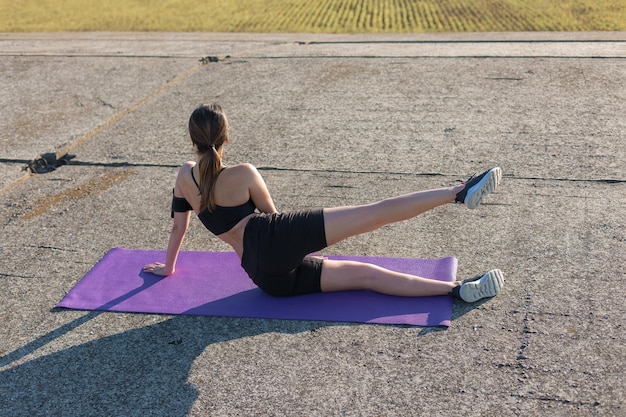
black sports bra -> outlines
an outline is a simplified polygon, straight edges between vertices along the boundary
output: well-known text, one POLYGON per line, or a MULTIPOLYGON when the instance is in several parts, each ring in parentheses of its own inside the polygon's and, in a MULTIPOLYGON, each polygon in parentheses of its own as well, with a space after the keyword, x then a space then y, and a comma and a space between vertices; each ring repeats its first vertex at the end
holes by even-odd
MULTIPOLYGON (((199 213, 198 217, 207 229, 215 235, 219 235, 229 231, 245 217, 255 212, 256 207, 251 198, 247 202, 237 206, 224 206, 216 205, 214 210, 210 211, 207 207, 199 213)), ((186 199, 174 196, 172 204, 172 212, 181 212, 193 210, 186 199)), ((195 178, 192 169, 191 174, 193 180, 199 190, 199 185, 195 178)))

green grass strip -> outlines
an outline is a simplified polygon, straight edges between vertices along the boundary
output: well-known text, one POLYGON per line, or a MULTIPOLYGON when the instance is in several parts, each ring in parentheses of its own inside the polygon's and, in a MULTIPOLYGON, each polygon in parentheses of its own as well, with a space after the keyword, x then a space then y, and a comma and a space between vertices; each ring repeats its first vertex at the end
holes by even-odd
POLYGON ((0 32, 113 31, 214 32, 239 32, 282 33, 296 32, 319 33, 402 33, 435 32, 539 31, 626 31, 626 1, 620 0, 338 0, 0 0, 0 32))

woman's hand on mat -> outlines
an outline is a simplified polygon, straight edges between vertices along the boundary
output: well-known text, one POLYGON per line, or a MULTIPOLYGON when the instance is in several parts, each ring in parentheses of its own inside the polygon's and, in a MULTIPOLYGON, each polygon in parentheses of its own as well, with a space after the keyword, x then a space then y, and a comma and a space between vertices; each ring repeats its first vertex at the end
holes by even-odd
POLYGON ((146 272, 161 276, 167 276, 171 275, 174 271, 168 271, 165 264, 159 263, 160 262, 156 262, 144 266, 143 271, 146 272))

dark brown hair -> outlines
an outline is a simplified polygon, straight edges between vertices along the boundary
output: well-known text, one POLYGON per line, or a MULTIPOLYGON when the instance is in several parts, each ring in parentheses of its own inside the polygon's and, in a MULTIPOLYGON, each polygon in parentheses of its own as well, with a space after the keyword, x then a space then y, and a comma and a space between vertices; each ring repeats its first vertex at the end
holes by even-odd
POLYGON ((223 145, 228 142, 228 134, 229 124, 225 112, 219 104, 203 104, 196 108, 189 119, 189 131, 191 139, 196 148, 200 158, 198 163, 199 177, 199 183, 201 199, 200 210, 208 209, 212 211, 215 207, 213 191, 217 176, 221 169, 222 165, 223 145))

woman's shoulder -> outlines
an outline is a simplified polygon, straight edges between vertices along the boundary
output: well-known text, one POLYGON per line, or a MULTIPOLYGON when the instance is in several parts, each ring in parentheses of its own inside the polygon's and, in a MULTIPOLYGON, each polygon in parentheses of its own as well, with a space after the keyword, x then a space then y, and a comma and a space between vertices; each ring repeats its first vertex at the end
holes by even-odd
POLYGON ((233 187, 243 186, 248 187, 257 182, 260 174, 252 164, 248 163, 242 163, 235 165, 229 166, 224 169, 220 175, 221 181, 228 183, 233 187))
POLYGON ((240 164, 229 166, 225 168, 223 172, 229 174, 227 175, 240 176, 257 175, 258 172, 255 166, 249 163, 240 163, 240 164))
POLYGON ((196 162, 190 160, 185 162, 181 165, 180 169, 189 169, 193 168, 196 164, 196 162))
POLYGON ((250 163, 241 163, 234 165, 230 165, 225 168, 230 169, 232 169, 245 171, 247 170, 248 171, 252 170, 256 171, 256 167, 250 163))
POLYGON ((178 175, 179 177, 184 174, 189 175, 189 171, 193 169, 197 162, 193 161, 185 161, 180 167, 178 171, 178 175))

